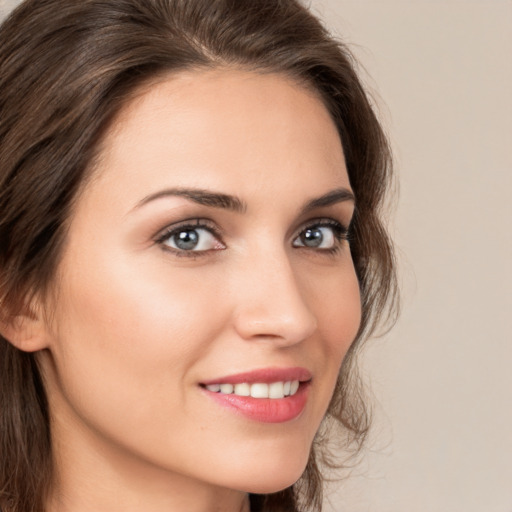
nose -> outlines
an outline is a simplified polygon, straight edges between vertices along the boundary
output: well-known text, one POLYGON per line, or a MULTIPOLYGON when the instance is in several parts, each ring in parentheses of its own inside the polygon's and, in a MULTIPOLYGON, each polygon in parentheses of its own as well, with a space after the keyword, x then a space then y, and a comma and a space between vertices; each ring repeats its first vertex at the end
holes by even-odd
POLYGON ((239 284, 235 296, 234 325, 239 336, 246 340, 255 340, 268 341, 283 347, 294 345, 310 337, 317 330, 317 319, 305 301, 305 291, 302 287, 286 255, 282 254, 278 257, 269 258, 268 256, 245 262, 241 270, 242 276, 237 280, 239 284))

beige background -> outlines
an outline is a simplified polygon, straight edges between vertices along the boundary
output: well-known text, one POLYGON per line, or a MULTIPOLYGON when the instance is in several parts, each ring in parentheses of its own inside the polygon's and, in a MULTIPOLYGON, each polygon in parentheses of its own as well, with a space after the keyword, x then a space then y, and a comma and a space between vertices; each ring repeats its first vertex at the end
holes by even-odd
MULTIPOLYGON (((369 342, 362 365, 375 393, 375 430, 361 462, 329 497, 328 510, 352 512, 512 512, 512 87, 512 0, 384 0, 378 1, 312 0, 311 7, 327 21, 334 32, 350 44, 368 73, 367 83, 374 96, 394 146, 401 185, 400 201, 394 216, 393 228, 399 249, 404 300, 402 317, 391 335, 369 342)), ((0 13, 19 3, 12 0, 0 0, 0 13)))

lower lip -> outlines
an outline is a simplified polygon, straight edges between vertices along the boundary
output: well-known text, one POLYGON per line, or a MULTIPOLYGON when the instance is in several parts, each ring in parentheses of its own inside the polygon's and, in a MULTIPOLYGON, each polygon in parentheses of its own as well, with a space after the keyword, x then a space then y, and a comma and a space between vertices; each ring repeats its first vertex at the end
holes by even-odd
POLYGON ((242 415, 254 421, 266 423, 281 423, 293 420, 300 416, 305 407, 307 401, 309 386, 308 382, 302 382, 298 390, 295 395, 286 397, 282 399, 269 399, 240 396, 233 394, 224 394, 212 392, 204 389, 206 394, 222 406, 229 408, 242 415))

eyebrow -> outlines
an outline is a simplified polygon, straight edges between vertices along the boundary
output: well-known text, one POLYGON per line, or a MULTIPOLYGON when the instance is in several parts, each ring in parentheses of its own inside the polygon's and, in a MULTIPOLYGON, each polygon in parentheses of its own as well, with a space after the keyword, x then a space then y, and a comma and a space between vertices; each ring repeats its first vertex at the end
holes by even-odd
POLYGON ((326 207, 333 205, 337 203, 349 201, 355 203, 355 197, 353 193, 348 189, 344 188, 339 188, 331 191, 317 198, 313 199, 309 201, 302 207, 301 214, 305 214, 311 211, 319 208, 326 207))
MULTIPOLYGON (((229 210, 239 213, 245 213, 247 210, 247 204, 242 200, 235 196, 201 189, 189 188, 174 188, 163 190, 147 196, 136 205, 135 210, 150 202, 167 197, 183 197, 196 203, 204 206, 229 210)), ((350 201, 355 202, 354 194, 349 190, 345 188, 337 188, 319 197, 311 200, 305 203, 301 209, 301 214, 305 214, 318 208, 327 207, 340 202, 350 201)))
POLYGON ((225 209, 239 213, 244 213, 247 209, 246 203, 240 199, 234 196, 221 193, 213 192, 201 189, 189 188, 173 188, 171 189, 166 189, 150 195, 141 200, 136 206, 136 209, 152 201, 167 197, 183 197, 196 203, 204 206, 216 208, 225 209))

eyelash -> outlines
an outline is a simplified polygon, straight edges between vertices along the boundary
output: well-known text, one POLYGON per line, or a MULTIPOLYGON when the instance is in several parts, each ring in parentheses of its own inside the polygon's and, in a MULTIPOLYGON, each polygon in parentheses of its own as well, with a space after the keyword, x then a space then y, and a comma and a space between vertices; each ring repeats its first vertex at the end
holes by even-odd
MULTIPOLYGON (((222 233, 213 222, 206 219, 195 219, 192 221, 186 221, 180 224, 167 227, 163 232, 159 233, 155 239, 155 243, 161 246, 163 250, 170 252, 179 257, 197 258, 206 255, 212 251, 223 250, 217 249, 201 250, 197 251, 191 250, 176 249, 165 244, 166 241, 180 233, 188 230, 193 231, 198 229, 202 229, 211 233, 221 244, 225 245, 222 239, 222 233)), ((316 248, 303 245, 293 246, 298 249, 302 249, 311 250, 325 254, 334 255, 339 252, 343 241, 350 242, 350 229, 334 219, 324 218, 318 218, 309 222, 293 235, 293 242, 309 229, 316 229, 324 227, 328 227, 332 229, 335 241, 333 247, 329 248, 316 248)))
POLYGON ((316 229, 324 227, 328 227, 332 229, 334 237, 334 245, 330 248, 312 248, 305 246, 294 246, 297 248, 313 250, 329 255, 336 255, 341 250, 342 242, 350 242, 350 228, 333 219, 325 218, 321 218, 319 219, 314 219, 300 229, 294 236, 294 242, 302 234, 309 229, 316 229))
POLYGON ((209 232, 224 245, 221 232, 214 223, 206 219, 195 219, 192 221, 185 221, 181 224, 169 226, 162 232, 157 237, 155 240, 156 244, 160 245, 164 250, 170 252, 179 257, 196 258, 211 252, 211 250, 197 251, 189 251, 176 249, 168 246, 165 242, 174 236, 184 231, 202 229, 209 232))

